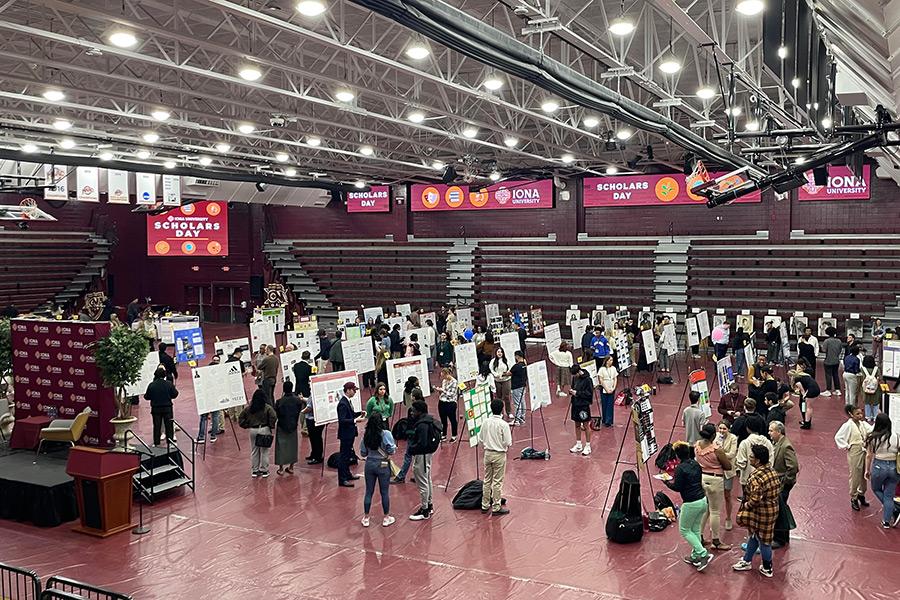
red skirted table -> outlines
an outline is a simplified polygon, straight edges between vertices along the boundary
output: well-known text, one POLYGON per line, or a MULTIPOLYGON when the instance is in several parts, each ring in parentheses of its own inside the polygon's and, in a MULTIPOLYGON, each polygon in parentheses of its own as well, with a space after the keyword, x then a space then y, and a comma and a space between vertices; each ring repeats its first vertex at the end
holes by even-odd
POLYGON ((15 449, 35 449, 39 443, 40 431, 49 425, 52 420, 49 416, 39 415, 16 420, 14 426, 10 442, 10 448, 15 449))

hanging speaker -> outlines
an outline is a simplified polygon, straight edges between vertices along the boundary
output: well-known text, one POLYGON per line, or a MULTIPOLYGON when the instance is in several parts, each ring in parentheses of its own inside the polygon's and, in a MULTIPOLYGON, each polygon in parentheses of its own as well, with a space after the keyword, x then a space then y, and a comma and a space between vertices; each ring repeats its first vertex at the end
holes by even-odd
POLYGON ((443 184, 449 184, 453 182, 457 179, 457 173, 454 167, 447 165, 442 173, 441 180, 443 184))
POLYGON ((828 168, 826 164, 825 166, 815 167, 813 170, 814 184, 818 186, 826 186, 828 181, 828 168))
POLYGON ((264 294, 264 281, 262 276, 254 276, 256 275, 250 277, 250 295, 251 299, 262 299, 264 294))

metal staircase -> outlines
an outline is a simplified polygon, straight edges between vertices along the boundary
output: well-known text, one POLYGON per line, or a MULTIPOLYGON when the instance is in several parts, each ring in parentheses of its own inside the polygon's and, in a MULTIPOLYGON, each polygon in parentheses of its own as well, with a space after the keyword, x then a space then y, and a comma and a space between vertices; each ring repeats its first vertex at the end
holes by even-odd
POLYGON ((885 327, 890 328, 897 328, 900 324, 900 295, 895 297, 896 301, 896 304, 891 306, 886 306, 884 316, 882 320, 885 327))
POLYGON ((292 251, 293 245, 291 241, 275 241, 264 246, 264 251, 273 268, 280 272, 283 279, 293 292, 296 298, 300 300, 309 313, 316 315, 320 324, 337 323, 337 308, 328 299, 294 256, 292 251))
POLYGON ((475 278, 474 267, 477 242, 459 241, 454 241, 453 246, 447 250, 447 274, 448 304, 468 306, 475 304, 475 278))
POLYGON ((688 250, 690 246, 690 239, 674 237, 666 240, 659 241, 654 251, 654 311, 663 312, 667 311, 682 314, 687 312, 688 250))
POLYGON ((148 446, 132 429, 126 432, 126 445, 130 436, 139 444, 130 446, 133 451, 141 455, 140 469, 133 477, 134 492, 151 505, 160 494, 185 486, 195 490, 195 476, 196 442, 179 425, 180 434, 188 438, 191 446, 190 456, 178 445, 167 440, 165 448, 155 448, 148 446), (186 460, 190 466, 190 475, 185 469, 184 464, 186 460))

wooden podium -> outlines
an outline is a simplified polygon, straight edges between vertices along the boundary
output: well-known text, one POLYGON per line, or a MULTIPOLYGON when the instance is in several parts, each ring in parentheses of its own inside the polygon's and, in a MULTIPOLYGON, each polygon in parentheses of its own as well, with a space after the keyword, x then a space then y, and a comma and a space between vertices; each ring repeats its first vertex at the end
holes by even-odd
POLYGON ((131 515, 133 493, 132 488, 132 477, 140 468, 140 455, 132 453, 119 452, 89 447, 77 446, 71 449, 67 464, 66 472, 75 479, 76 498, 80 516, 80 525, 75 527, 75 531, 100 537, 106 537, 133 527, 131 515))

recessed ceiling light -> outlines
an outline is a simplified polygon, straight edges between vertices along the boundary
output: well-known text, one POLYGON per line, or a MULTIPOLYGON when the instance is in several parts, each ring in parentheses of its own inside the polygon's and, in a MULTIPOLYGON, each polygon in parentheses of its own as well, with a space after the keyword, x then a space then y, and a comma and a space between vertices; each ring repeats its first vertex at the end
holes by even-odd
POLYGON ((407 118, 410 122, 417 123, 422 123, 425 119, 425 115, 421 112, 415 111, 408 114, 407 118))
POLYGON ((150 158, 151 154, 151 152, 147 150, 143 149, 136 151, 136 157, 141 160, 146 160, 150 158))
POLYGON ((366 145, 359 147, 359 153, 365 156, 371 156, 375 153, 373 147, 366 145))
POLYGON ((635 28, 634 22, 623 15, 611 22, 609 26, 609 30, 613 35, 624 36, 632 33, 635 28))
POLYGON ((745 125, 745 130, 748 131, 754 132, 759 130, 759 122, 755 120, 750 120, 752 121, 748 121, 745 125))
POLYGON ((175 168, 176 164, 174 161, 168 160, 163 163, 163 166, 167 169, 171 169, 175 168))
POLYGON ((286 153, 279 153, 275 155, 275 157, 276 161, 281 162, 286 162, 289 160, 290 156, 286 153))
POLYGON ((171 117, 170 112, 161 109, 152 111, 151 115, 155 120, 163 122, 167 120, 171 117))
POLYGON ((492 181, 497 181, 501 178, 501 174, 497 171, 495 170, 489 174, 489 179, 492 181))
POLYGON ((296 10, 301 14, 305 16, 312 17, 318 16, 325 12, 326 9, 325 4, 318 0, 302 0, 296 4, 296 10))
POLYGON ((504 84, 503 80, 495 75, 492 75, 484 80, 483 85, 487 90, 494 91, 499 90, 504 84))
POLYGON ((561 157, 561 161, 566 164, 570 164, 575 161, 575 157, 571 154, 565 154, 561 157))
POLYGON ((555 100, 549 99, 544 101, 541 105, 541 110, 546 113, 550 114, 556 112, 559 108, 559 103, 555 100))
POLYGON ((65 138, 60 140, 58 144, 60 148, 68 150, 72 149, 76 146, 76 142, 69 138, 65 138))
POLYGON ((510 148, 512 148, 518 145, 519 141, 517 138, 510 136, 505 138, 504 139, 504 145, 510 148))
POLYGON ((243 123, 238 126, 238 131, 243 134, 252 134, 255 130, 255 126, 249 123, 243 123))
POLYGON ((208 166, 212 164, 212 158, 211 158, 207 156, 200 156, 198 159, 199 164, 203 166, 208 166))
POLYGON ((831 118, 827 117, 826 117, 822 119, 821 123, 822 127, 826 129, 830 129, 832 127, 833 123, 831 118))
POLYGON ((53 102, 57 102, 61 101, 65 99, 65 95, 62 91, 54 89, 49 89, 44 91, 42 95, 46 100, 53 102))
POLYGON ((352 91, 348 90, 340 90, 336 92, 335 96, 338 101, 348 103, 354 101, 355 95, 352 91))
POLYGON ((361 180, 357 180, 353 184, 355 188, 361 189, 365 187, 365 182, 361 180))
POLYGON ((103 161, 108 161, 113 159, 114 157, 113 153, 108 151, 104 151, 98 155, 98 158, 103 161))
POLYGON ((621 128, 616 133, 616 138, 622 141, 628 140, 633 134, 633 131, 627 128, 621 128))
POLYGON ((262 76, 262 72, 258 68, 250 66, 246 66, 241 69, 238 74, 242 79, 253 82, 259 80, 262 76))
POLYGON ((764 10, 765 6, 764 2, 761 0, 740 0, 734 9, 739 13, 746 16, 753 16, 758 14, 764 10))
POLYGON ((788 55, 788 51, 787 47, 783 46, 780 46, 777 50, 777 56, 781 59, 785 59, 788 55))
POLYGON ((598 126, 600 121, 598 117, 592 115, 584 117, 583 123, 585 127, 590 129, 598 126))
POLYGON ((444 162, 437 160, 436 160, 431 163, 431 168, 438 171, 443 170, 446 166, 444 162))
POLYGON ((156 143, 159 139, 159 135, 154 132, 146 132, 142 137, 145 142, 151 144, 156 143))
POLYGON ((605 173, 608 175, 614 175, 618 173, 619 169, 615 166, 611 166, 606 167, 605 173))
POLYGON ((215 146, 215 150, 220 153, 224 153, 228 152, 231 148, 230 144, 224 143, 217 143, 215 146))
POLYGON ((406 56, 414 60, 420 60, 424 59, 429 56, 430 50, 424 45, 420 43, 416 42, 411 45, 407 48, 405 52, 406 56))
POLYGON ((681 68, 681 63, 675 56, 670 54, 663 58, 663 59, 658 66, 659 70, 666 74, 673 74, 678 72, 681 68))
POLYGON ((114 32, 109 35, 108 40, 113 45, 122 48, 131 48, 137 44, 137 38, 129 31, 120 30, 114 32))
POLYGON ((462 132, 463 136, 470 139, 477 137, 479 131, 477 127, 466 127, 462 132))
POLYGON ((319 137, 313 136, 308 136, 306 139, 306 144, 313 147, 316 147, 321 145, 321 140, 319 137))
POLYGON ((702 87, 697 90, 696 95, 698 98, 706 100, 713 98, 716 94, 715 90, 710 87, 702 87))
POLYGON ((20 148, 22 152, 27 153, 34 153, 38 151, 38 145, 31 143, 24 143, 20 148))
POLYGON ((70 121, 63 119, 57 119, 52 124, 53 128, 60 131, 64 131, 69 129, 72 127, 72 123, 70 121))
POLYGON ((295 177, 297 174, 297 170, 294 168, 289 168, 284 171, 285 176, 290 177, 295 177))

